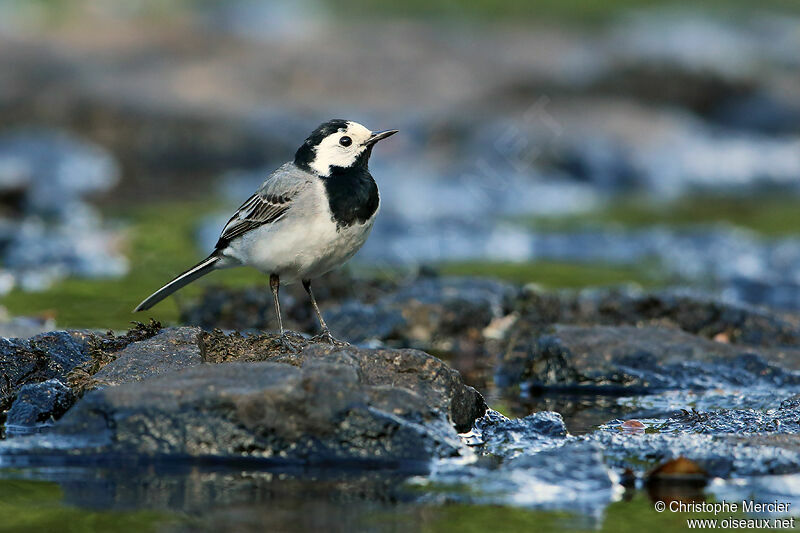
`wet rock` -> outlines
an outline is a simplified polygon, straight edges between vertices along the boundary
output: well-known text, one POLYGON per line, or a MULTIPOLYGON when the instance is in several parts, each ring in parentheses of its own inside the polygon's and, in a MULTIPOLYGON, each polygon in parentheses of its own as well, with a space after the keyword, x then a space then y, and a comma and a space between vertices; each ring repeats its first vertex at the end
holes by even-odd
POLYGON ((710 411, 683 410, 673 414, 663 421, 650 421, 650 429, 647 433, 634 434, 617 431, 615 423, 608 425, 583 439, 597 442, 603 447, 609 464, 618 468, 629 468, 643 473, 660 465, 681 461, 698 471, 705 471, 712 477, 728 478, 733 477, 794 474, 800 472, 800 427, 798 423, 798 405, 793 397, 773 409, 721 409, 710 411))
POLYGON ((28 428, 59 419, 74 403, 76 399, 71 389, 61 381, 57 379, 52 379, 43 382, 25 385, 19 389, 17 396, 8 412, 6 420, 6 432, 12 427, 19 427, 28 428))
POLYGON ((0 338, 0 373, 3 381, 1 385, 0 408, 7 409, 20 389, 23 385, 55 379, 65 381, 67 374, 80 364, 89 359, 89 334, 78 332, 53 332, 37 335, 28 339, 16 339, 0 338))
MULTIPOLYGON (((494 318, 507 314, 518 292, 514 285, 490 279, 422 276, 402 284, 388 282, 360 280, 341 273, 329 275, 319 282, 315 295, 321 303, 326 321, 334 332, 347 331, 348 340, 356 343, 375 339, 384 341, 413 342, 428 344, 435 343, 437 337, 446 338, 472 330, 478 332, 494 318)), ((273 302, 268 290, 255 288, 243 290, 215 289, 206 292, 201 301, 182 310, 182 319, 186 322, 209 328, 216 327, 241 330, 262 329, 274 326, 273 302)), ((307 331, 316 328, 307 297, 301 288, 293 287, 295 291, 286 299, 286 313, 307 331)))
POLYGON ((124 385, 91 393, 54 428, 59 433, 107 432, 110 451, 121 454, 272 458, 278 461, 319 462, 354 460, 395 461, 425 460, 430 457, 458 454, 459 446, 453 429, 446 420, 438 417, 409 391, 394 389, 366 389, 360 386, 355 368, 318 361, 302 368, 274 363, 232 363, 221 365, 205 365, 135 384, 124 385))
MULTIPOLYGON (((602 449, 592 443, 576 442, 564 446, 535 453, 520 455, 504 463, 502 470, 508 471, 513 478, 520 471, 530 473, 535 472, 534 478, 537 483, 555 488, 550 495, 553 503, 565 498, 580 494, 585 498, 591 498, 590 493, 597 492, 600 498, 609 498, 616 483, 613 475, 603 462, 602 449)), ((526 495, 534 501, 542 496, 526 495)))
MULTIPOLYGON (((385 296, 369 306, 361 306, 360 314, 377 311, 378 317, 371 322, 376 326, 375 331, 362 330, 362 338, 353 339, 358 342, 374 339, 441 349, 456 336, 480 337, 482 330, 495 318, 504 316, 509 312, 518 289, 510 284, 489 279, 444 277, 420 277, 411 283, 400 287, 396 291, 385 296)), ((351 301, 339 307, 328 310, 325 314, 327 323, 336 330, 346 331, 353 320, 352 315, 359 305, 351 301)))
POLYGON ((67 382, 77 395, 81 395, 87 390, 94 388, 99 384, 94 377, 101 369, 117 358, 117 353, 132 343, 146 340, 158 334, 162 330, 160 322, 151 318, 148 324, 136 322, 130 330, 122 335, 115 335, 111 330, 104 335, 91 334, 87 335, 87 346, 88 358, 73 369, 67 376, 67 382))
POLYGON ((515 419, 509 419, 495 412, 491 411, 476 421, 474 430, 482 444, 479 448, 482 452, 505 458, 510 458, 523 453, 530 453, 537 450, 549 448, 559 444, 567 434, 567 429, 560 414, 546 411, 534 413, 523 418, 515 419))
MULTIPOLYGON (((181 307, 181 322, 209 329, 217 328, 242 331, 260 331, 277 329, 272 297, 265 277, 264 285, 240 289, 213 287, 205 291, 199 300, 181 307)), ((397 287, 395 282, 355 277, 343 269, 330 273, 315 281, 313 288, 317 300, 324 312, 337 303, 357 297, 363 302, 372 302, 397 287)), ((308 332, 318 331, 318 324, 307 295, 299 283, 281 288, 282 310, 286 329, 308 332)), ((218 238, 219 227, 215 230, 218 238)))
POLYGON ((621 470, 629 468, 636 472, 642 473, 664 462, 682 457, 691 460, 712 477, 721 477, 787 474, 800 472, 800 438, 796 435, 776 435, 743 437, 736 435, 716 435, 660 433, 656 434, 632 435, 615 432, 597 432, 582 439, 598 443, 603 449, 607 464, 621 470))
POLYGON ((509 350, 504 354, 497 372, 497 380, 502 387, 523 383, 535 390, 553 389, 598 390, 627 394, 668 389, 709 389, 725 385, 733 387, 760 384, 779 387, 800 385, 800 372, 784 369, 797 367, 800 353, 797 349, 760 349, 756 355, 753 348, 712 341, 671 328, 620 326, 577 326, 557 325, 540 334, 533 333, 528 336, 518 333, 511 338, 509 350))
POLYGON ((375 340, 385 341, 399 338, 406 329, 407 323, 400 308, 367 305, 354 301, 348 301, 325 312, 326 321, 334 331, 346 332, 348 339, 356 343, 363 343, 375 340))
MULTIPOLYGON (((710 388, 717 368, 711 363, 737 359, 737 367, 722 368, 720 386, 743 383, 761 364, 756 359, 736 358, 745 354, 756 354, 769 364, 789 370, 799 369, 796 356, 800 347, 800 320, 797 316, 724 301, 700 294, 663 291, 652 293, 629 289, 598 289, 575 292, 549 292, 486 279, 424 276, 399 284, 371 285, 364 281, 342 282, 335 276, 331 296, 344 298, 339 304, 323 305, 325 317, 334 332, 356 343, 379 343, 394 347, 412 346, 444 356, 473 386, 486 386, 495 370, 494 358, 501 354, 501 366, 496 374, 502 386, 528 381, 547 387, 579 384, 610 388, 632 386, 652 389, 677 386, 710 388), (675 377, 654 365, 666 363, 667 354, 675 377), (364 299, 354 300, 353 288, 365 288, 364 299), (564 324, 553 331, 547 328, 558 323, 564 324), (528 368, 535 359, 537 368, 528 368), (705 370, 695 368, 707 364, 705 370)), ((184 317, 207 325, 219 322, 227 327, 252 326, 272 318, 272 304, 265 290, 232 291, 215 289, 207 292, 200 304, 185 309, 184 317)), ((303 294, 298 300, 288 298, 288 307, 296 317, 305 312, 302 328, 316 327, 303 294)), ((784 376, 770 382, 771 386, 793 383, 792 379, 784 376)))
POLYGON ((267 459, 276 462, 325 463, 334 462, 416 464, 419 468, 427 459, 467 453, 455 431, 468 428, 487 409, 480 394, 463 384, 458 374, 436 358, 415 350, 369 350, 313 344, 297 339, 304 348, 297 354, 278 346, 277 336, 246 337, 216 333, 202 335, 202 357, 206 360, 227 361, 219 364, 197 364, 198 353, 191 346, 196 331, 180 327, 131 346, 119 353, 120 366, 108 372, 109 378, 126 369, 148 373, 149 378, 91 391, 45 435, 5 449, 12 454, 24 449, 33 454, 53 446, 68 446, 72 455, 176 456, 267 459), (162 372, 160 353, 174 348, 183 354, 169 359, 167 367, 187 366, 176 372, 162 372), (142 356, 145 362, 134 364, 129 360, 142 356), (76 442, 92 443, 80 447, 76 442))
POLYGON ((693 410, 689 411, 683 410, 673 415, 658 427, 658 431, 669 432, 716 434, 735 434, 739 435, 754 434, 795 434, 800 433, 800 407, 795 397, 781 403, 777 409, 758 410, 754 409, 729 409, 704 412, 693 410))
POLYGON ((669 292, 647 293, 636 291, 613 291, 585 291, 571 302, 557 321, 569 321, 617 325, 624 324, 634 325, 649 322, 674 325, 687 332, 709 338, 724 334, 729 343, 773 347, 779 346, 800 347, 800 319, 762 308, 722 301, 701 295, 689 295, 669 292))
MULTIPOLYGON (((181 322, 205 328, 215 328, 232 329, 245 331, 252 330, 263 330, 276 327, 272 297, 266 284, 262 287, 254 287, 239 290, 219 287, 212 288, 205 291, 199 302, 189 306, 181 306, 181 322)), ((282 307, 288 307, 292 304, 284 300, 282 307)))
POLYGON ((619 486, 615 474, 605 465, 601 448, 595 443, 574 440, 566 441, 562 440, 557 446, 521 454, 504 462, 498 468, 470 467, 441 465, 431 476, 432 482, 436 483, 438 491, 446 491, 449 486, 464 486, 481 487, 474 493, 456 492, 447 496, 452 499, 465 502, 507 504, 534 508, 579 510, 591 514, 603 508, 614 498, 619 486))
MULTIPOLYGON (((519 289, 511 284, 488 279, 423 276, 402 283, 358 280, 343 274, 331 274, 319 283, 321 296, 316 294, 326 321, 334 334, 356 344, 380 344, 392 347, 411 347, 428 351, 444 357, 474 385, 485 384, 492 363, 484 344, 483 330, 494 320, 506 316, 510 311, 519 289)), ((207 291, 200 301, 183 309, 182 316, 187 323, 209 328, 214 327, 230 328, 243 331, 275 328, 272 298, 266 289, 251 288, 244 290, 214 289, 207 291)), ((295 286, 295 292, 284 298, 282 305, 288 327, 305 332, 314 332, 318 327, 306 295, 295 286)))
POLYGON ((201 332, 199 328, 187 327, 163 329, 158 335, 146 340, 132 343, 120 351, 116 353, 116 358, 93 375, 99 385, 117 385, 149 379, 155 376, 181 369, 201 364, 202 360, 197 339, 201 332))
POLYGON ((693 409, 703 412, 726 410, 753 410, 762 411, 778 408, 781 398, 793 393, 797 389, 793 386, 782 387, 756 382, 738 387, 723 386, 702 390, 693 389, 679 390, 669 390, 643 396, 632 396, 620 398, 612 397, 618 409, 624 410, 621 415, 652 419, 655 425, 679 412, 683 409, 693 409))
POLYGON ((372 387, 398 387, 410 390, 423 399, 429 406, 446 415, 458 431, 468 431, 475 419, 483 415, 487 407, 480 394, 471 387, 464 385, 460 375, 440 360, 418 350, 366 349, 352 347, 336 348, 323 344, 312 344, 298 338, 297 343, 306 346, 299 354, 287 353, 284 347, 277 343, 275 335, 267 335, 244 337, 238 334, 226 336, 219 331, 201 334, 200 343, 203 360, 216 363, 236 361, 271 361, 302 367, 309 361, 320 360, 335 361, 355 368, 362 384, 372 387))
POLYGON ((518 288, 511 284, 489 279, 446 277, 420 277, 371 303, 366 304, 352 300, 326 310, 324 314, 327 322, 334 331, 347 332, 348 339, 357 342, 379 341, 393 347, 412 347, 431 352, 446 358, 464 377, 468 383, 481 387, 487 386, 494 358, 486 345, 484 330, 494 321, 510 314, 518 288))

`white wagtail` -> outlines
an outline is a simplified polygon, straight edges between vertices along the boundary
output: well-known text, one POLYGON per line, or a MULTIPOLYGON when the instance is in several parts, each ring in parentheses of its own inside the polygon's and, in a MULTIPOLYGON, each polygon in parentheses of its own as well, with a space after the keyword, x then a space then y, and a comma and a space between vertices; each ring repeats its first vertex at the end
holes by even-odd
POLYGON ((282 340, 291 345, 283 328, 278 295, 280 281, 292 283, 300 280, 309 296, 323 332, 314 339, 336 343, 320 312, 311 289, 311 280, 343 264, 359 250, 369 235, 379 208, 379 188, 368 170, 368 161, 375 143, 394 134, 397 130, 373 132, 357 122, 335 119, 322 124, 314 130, 296 152, 294 160, 281 166, 266 179, 255 194, 242 204, 223 229, 214 251, 205 259, 172 280, 138 305, 134 311, 146 310, 172 293, 213 270, 244 265, 249 265, 268 275, 282 340))

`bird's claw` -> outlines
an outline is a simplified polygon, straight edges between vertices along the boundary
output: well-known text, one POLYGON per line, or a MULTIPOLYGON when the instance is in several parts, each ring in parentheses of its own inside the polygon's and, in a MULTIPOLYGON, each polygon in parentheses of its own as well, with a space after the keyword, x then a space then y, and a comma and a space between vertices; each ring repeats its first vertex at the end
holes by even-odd
POLYGON ((283 332, 276 340, 279 346, 292 353, 298 353, 302 350, 302 345, 292 339, 296 338, 300 338, 300 336, 294 333, 288 332, 283 332))
POLYGON ((316 342, 321 342, 328 343, 334 346, 341 347, 347 347, 352 346, 348 342, 339 340, 333 337, 329 329, 325 329, 319 334, 311 337, 311 341, 316 342))

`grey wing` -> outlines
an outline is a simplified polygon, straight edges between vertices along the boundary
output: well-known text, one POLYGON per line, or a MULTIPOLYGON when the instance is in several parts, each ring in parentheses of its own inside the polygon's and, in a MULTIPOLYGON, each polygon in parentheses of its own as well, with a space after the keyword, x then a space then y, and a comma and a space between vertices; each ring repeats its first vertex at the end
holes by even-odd
POLYGON ((275 222, 284 216, 291 208, 296 197, 312 184, 312 177, 292 164, 287 164, 275 171, 262 185, 259 190, 240 206, 224 227, 216 246, 217 251, 226 248, 231 241, 258 227, 275 222))

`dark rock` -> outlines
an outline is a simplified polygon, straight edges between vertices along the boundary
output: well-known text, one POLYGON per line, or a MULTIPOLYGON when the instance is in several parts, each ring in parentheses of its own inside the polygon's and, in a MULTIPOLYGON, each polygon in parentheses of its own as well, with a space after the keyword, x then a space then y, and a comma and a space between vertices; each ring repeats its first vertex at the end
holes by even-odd
POLYGON ((436 469, 431 478, 437 485, 438 491, 446 491, 448 485, 456 487, 480 487, 477 491, 455 491, 447 496, 457 501, 488 504, 509 504, 535 508, 579 510, 590 514, 604 508, 613 499, 617 486, 613 473, 605 464, 601 447, 595 443, 578 440, 567 440, 563 438, 547 447, 531 451, 507 460, 494 470, 477 466, 436 469))
POLYGON ((476 420, 475 430, 483 444, 481 448, 482 452, 503 457, 512 457, 520 453, 530 453, 535 450, 550 447, 567 436, 567 428, 560 414, 546 411, 534 413, 523 418, 517 419, 509 419, 493 411, 489 411, 486 415, 476 420))
MULTIPOLYGON (((227 363, 197 365, 199 356, 190 345, 195 330, 184 328, 165 331, 153 339, 132 345, 118 357, 121 366, 108 373, 111 377, 127 368, 151 374, 150 378, 90 392, 53 427, 46 440, 30 438, 24 446, 28 453, 50 448, 54 438, 58 446, 68 446, 71 455, 175 456, 267 459, 279 462, 322 463, 348 461, 375 463, 412 463, 461 453, 464 449, 455 429, 467 429, 487 409, 481 395, 463 384, 458 373, 434 357, 415 350, 367 350, 306 343, 300 354, 276 348, 277 336, 245 337, 238 335, 225 336, 218 332, 201 335, 202 356, 208 361, 224 352, 227 363), (177 372, 162 373, 161 362, 152 363, 149 347, 168 347, 174 343, 187 357, 170 361, 168 366, 190 366, 177 372), (145 358, 145 364, 126 361, 140 355, 145 358), (82 447, 74 441, 92 443, 82 447)), ((5 451, 21 449, 22 443, 5 451)))
POLYGON ((479 331, 488 325, 493 318, 503 316, 508 313, 518 292, 517 288, 512 284, 490 279, 450 277, 429 277, 417 279, 414 283, 400 288, 397 292, 377 304, 401 308, 408 324, 405 336, 411 339, 423 341, 441 336, 461 335, 471 329, 479 331))
POLYGON ((497 379, 501 387, 524 383, 536 389, 569 388, 597 389, 620 393, 642 392, 674 388, 708 389, 723 385, 744 386, 760 383, 772 386, 788 386, 800 384, 800 373, 783 369, 774 362, 791 369, 798 366, 800 350, 759 348, 758 355, 751 353, 747 347, 712 341, 671 328, 619 326, 596 326, 588 327, 556 325, 545 335, 527 337, 516 331, 498 369, 497 379))
POLYGON ((116 353, 116 358, 102 368, 94 375, 94 379, 101 385, 116 385, 148 379, 169 372, 202 364, 200 350, 197 340, 198 336, 201 332, 200 328, 183 327, 166 329, 157 335, 149 339, 133 343, 116 353))
MULTIPOLYGON (((265 277, 264 285, 239 289, 223 287, 212 287, 205 291, 199 300, 181 307, 181 322, 207 329, 217 328, 242 331, 260 331, 277 329, 272 297, 265 277)), ((396 284, 388 281, 360 279, 352 276, 346 271, 339 270, 330 273, 315 282, 313 286, 315 297, 324 311, 340 302, 358 297, 362 302, 372 302, 396 288, 396 284)), ((317 319, 313 312, 307 295, 299 284, 281 287, 282 310, 286 328, 310 333, 318 330, 317 319)), ((216 227, 215 240, 220 227, 216 227)))
POLYGON ((593 490, 609 490, 613 484, 610 478, 608 469, 604 464, 600 447, 595 444, 577 441, 573 441, 565 446, 544 450, 538 453, 527 453, 510 459, 503 464, 503 470, 515 471, 520 469, 537 471, 537 478, 555 486, 562 486, 568 483, 574 483, 587 482, 582 488, 593 490))
POLYGON ((386 340, 397 339, 406 328, 407 324, 400 309, 369 305, 353 301, 348 301, 325 312, 326 321, 335 331, 346 332, 351 342, 362 343, 372 340, 386 340))
POLYGON ((43 382, 25 385, 21 387, 13 404, 7 414, 6 423, 7 431, 9 426, 30 427, 59 419, 74 403, 76 399, 70 388, 57 379, 52 379, 43 382))
POLYGON ((110 451, 117 453, 156 456, 254 457, 306 462, 321 462, 349 460, 404 461, 456 454, 460 450, 453 427, 409 390, 390 388, 367 388, 360 386, 354 367, 318 361, 302 368, 274 363, 232 363, 220 365, 205 365, 135 384, 123 385, 89 393, 55 428, 57 433, 72 434, 105 433, 110 451))
POLYGON ((796 409, 800 408, 800 393, 782 401, 780 405, 781 409, 796 409))
POLYGON ((730 343, 756 346, 779 347, 800 347, 800 322, 797 318, 746 305, 728 303, 706 297, 668 293, 644 293, 637 291, 603 290, 586 290, 575 295, 546 293, 534 290, 526 290, 518 303, 524 322, 534 325, 561 323, 612 325, 640 325, 646 323, 654 323, 660 325, 673 325, 687 332, 709 338, 724 334, 730 343))
POLYGON ((789 434, 795 434, 800 433, 800 407, 795 397, 781 403, 777 409, 760 410, 752 409, 727 409, 704 412, 683 410, 675 414, 658 427, 658 431, 669 432, 715 434, 770 434, 774 433, 789 434))
POLYGON ((459 373, 438 359, 418 350, 362 349, 354 347, 337 348, 324 344, 311 344, 304 340, 297 340, 306 347, 299 353, 287 353, 273 335, 267 335, 244 337, 237 334, 226 336, 218 331, 200 334, 200 343, 203 360, 211 362, 250 361, 267 361, 278 362, 300 367, 316 359, 341 363, 356 368, 361 384, 372 387, 396 387, 410 390, 423 399, 427 405, 448 417, 458 431, 468 431, 476 418, 484 414, 487 406, 480 394, 471 387, 464 385, 459 373))
POLYGON ((695 462, 712 477, 753 476, 796 473, 800 471, 800 435, 739 436, 730 434, 718 435, 666 433, 630 435, 618 432, 598 432, 582 438, 597 443, 603 448, 607 464, 622 470, 627 468, 642 473, 668 460, 685 457, 695 462))
POLYGON ((431 352, 446 358, 463 375, 467 382, 479 387, 486 387, 490 379, 493 355, 485 344, 484 330, 493 320, 502 318, 511 312, 518 288, 511 284, 489 279, 445 277, 421 277, 370 304, 349 301, 337 307, 329 308, 325 313, 326 320, 333 331, 346 331, 356 343, 377 340, 393 347, 412 347, 431 352))
MULTIPOLYGON (((478 278, 455 278, 421 277, 401 286, 388 282, 356 280, 344 274, 331 274, 315 285, 315 295, 322 305, 326 321, 334 332, 347 332, 347 340, 358 343, 374 339, 385 341, 409 342, 428 345, 471 331, 479 332, 494 318, 508 314, 518 290, 514 285, 498 281, 478 278)), ((244 330, 269 328, 274 326, 273 302, 268 290, 264 287, 241 290, 214 288, 206 292, 200 302, 182 310, 182 321, 202 327, 244 330)), ((294 290, 283 306, 302 331, 313 331, 316 327, 307 296, 300 290, 294 290)))
MULTIPOLYGON (((343 275, 331 275, 314 286, 326 292, 328 297, 317 296, 327 323, 334 333, 352 343, 365 344, 377 341, 392 348, 413 347, 445 357, 472 385, 481 386, 487 383, 492 363, 484 343, 482 330, 494 320, 509 314, 519 289, 511 284, 487 279, 422 277, 400 286, 387 282, 369 282, 356 280, 343 275)), ((273 304, 267 289, 252 288, 244 290, 214 289, 207 291, 200 302, 182 310, 182 320, 195 325, 243 330, 275 328, 273 304)), ((283 300, 288 326, 306 332, 316 331, 317 324, 306 295, 300 289, 283 300)))
POLYGON ((749 130, 770 135, 790 133, 796 132, 800 121, 800 109, 795 103, 784 101, 771 93, 761 92, 738 98, 720 99, 716 107, 709 117, 726 127, 741 130, 749 130))
POLYGON ((133 327, 123 335, 116 335, 110 331, 103 335, 89 334, 87 341, 89 358, 71 371, 67 377, 67 381, 76 393, 80 395, 86 390, 93 388, 99 384, 93 376, 105 366, 116 359, 117 353, 132 343, 148 339, 161 332, 161 323, 151 318, 148 324, 135 322, 133 327))
POLYGON ((11 404, 17 392, 23 385, 45 381, 52 379, 66 380, 67 374, 80 364, 88 360, 90 335, 82 332, 53 332, 37 335, 28 339, 16 339, 0 338, 0 376, 3 380, 0 384, 0 409, 7 409, 11 404))
POLYGON ((683 457, 711 475, 724 478, 799 473, 800 469, 800 410, 795 398, 789 398, 776 408, 763 410, 747 409, 720 409, 706 412, 685 410, 675 413, 662 423, 653 425, 647 433, 633 434, 620 431, 618 425, 610 424, 583 439, 597 442, 603 447, 608 463, 621 469, 628 468, 641 472, 662 463, 683 457))

